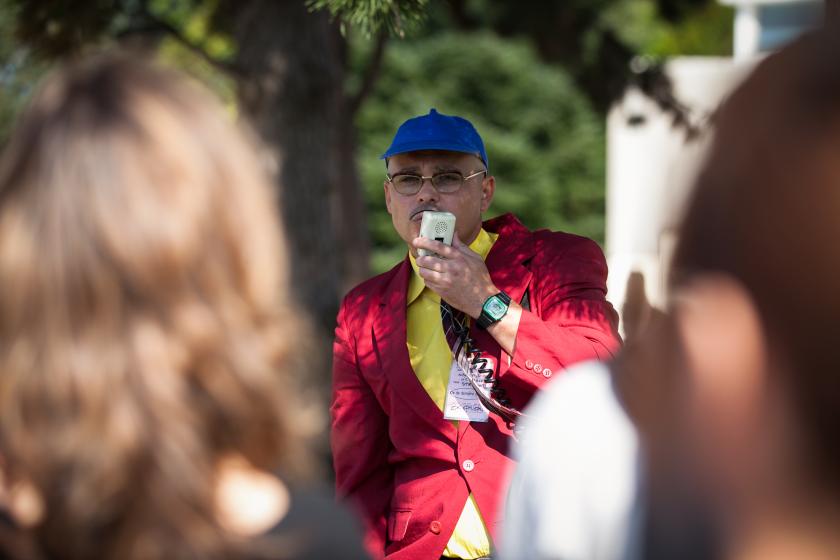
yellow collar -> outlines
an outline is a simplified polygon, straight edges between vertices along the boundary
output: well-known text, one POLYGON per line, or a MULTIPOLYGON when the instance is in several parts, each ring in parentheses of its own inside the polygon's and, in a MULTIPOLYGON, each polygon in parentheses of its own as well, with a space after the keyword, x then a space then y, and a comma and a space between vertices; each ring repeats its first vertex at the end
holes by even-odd
MULTIPOLYGON (((409 280, 409 284, 407 292, 407 306, 418 298, 425 288, 425 282, 419 274, 419 268, 413 255, 409 251, 409 257, 413 272, 409 280)), ((497 238, 498 234, 490 234, 482 228, 474 241, 468 246, 471 250, 479 254, 485 260, 497 238)), ((439 301, 439 296, 430 290, 430 296, 439 301)))

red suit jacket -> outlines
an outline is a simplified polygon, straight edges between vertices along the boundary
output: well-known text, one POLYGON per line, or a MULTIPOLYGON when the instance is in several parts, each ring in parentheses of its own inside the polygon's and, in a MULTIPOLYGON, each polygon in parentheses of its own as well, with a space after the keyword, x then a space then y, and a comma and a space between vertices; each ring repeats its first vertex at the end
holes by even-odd
MULTIPOLYGON (((507 454, 513 433, 493 414, 488 422, 460 422, 458 429, 442 413, 419 382, 410 364, 406 341, 406 294, 411 267, 407 258, 391 270, 362 283, 346 296, 339 312, 334 349, 331 441, 338 495, 356 503, 366 525, 365 545, 378 558, 422 560, 440 558, 468 497, 471 491, 493 538, 497 535, 505 482, 513 462, 507 454)), ((487 332, 473 326, 471 333, 480 349, 492 357, 501 383, 513 405, 521 410, 540 386, 573 362, 609 358, 618 345, 616 312, 605 299, 607 270, 603 253, 593 241, 582 237, 543 230, 531 233, 509 214, 484 223, 485 230, 500 233, 485 262, 495 285, 519 303, 526 296, 529 309, 522 312, 514 355, 509 358, 487 332)))

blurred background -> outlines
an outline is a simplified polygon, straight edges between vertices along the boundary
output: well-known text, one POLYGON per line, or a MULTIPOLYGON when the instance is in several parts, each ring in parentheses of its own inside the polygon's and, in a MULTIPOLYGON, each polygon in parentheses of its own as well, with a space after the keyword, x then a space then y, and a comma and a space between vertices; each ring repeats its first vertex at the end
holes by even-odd
POLYGON ((665 300, 661 287, 680 207, 709 137, 707 133, 716 105, 759 58, 822 20, 826 9, 819 0, 569 0, 512 2, 499 0, 101 0, 81 2, 38 0, 0 0, 0 145, 5 143, 15 116, 45 71, 58 61, 93 50, 123 48, 148 51, 210 85, 226 101, 232 115, 246 115, 264 142, 266 162, 275 170, 293 254, 296 292, 318 326, 323 364, 311 371, 312 388, 329 391, 329 342, 340 297, 354 284, 399 262, 406 250, 393 230, 381 196, 385 167, 379 158, 400 122, 433 108, 469 118, 483 135, 498 188, 489 217, 512 211, 530 228, 550 227, 592 237, 604 247, 611 269, 609 298, 620 309, 630 273, 643 272, 647 297, 656 304, 665 300))

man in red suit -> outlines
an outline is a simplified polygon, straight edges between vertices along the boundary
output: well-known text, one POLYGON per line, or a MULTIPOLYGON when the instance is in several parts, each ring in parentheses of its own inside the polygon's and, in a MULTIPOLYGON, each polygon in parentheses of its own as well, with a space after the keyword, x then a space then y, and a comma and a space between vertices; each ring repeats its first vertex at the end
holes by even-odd
POLYGON ((607 269, 602 251, 593 241, 574 235, 544 230, 531 232, 510 214, 481 223, 495 192, 495 178, 489 174, 487 156, 480 136, 468 120, 432 111, 404 122, 384 156, 388 172, 384 187, 385 202, 397 232, 408 246, 409 255, 394 268, 359 285, 346 296, 339 312, 334 351, 331 437, 338 496, 354 501, 365 521, 367 546, 374 556, 392 559, 489 558, 498 529, 508 470, 513 466, 508 453, 513 431, 504 419, 462 403, 464 377, 453 360, 441 321, 441 299, 470 318, 470 335, 494 371, 497 389, 502 389, 511 407, 521 410, 545 382, 580 360, 609 358, 618 346, 617 315, 605 298, 607 269), (418 236, 424 211, 448 211, 457 217, 452 246, 418 236), (418 256, 418 249, 430 250, 435 256, 418 256))

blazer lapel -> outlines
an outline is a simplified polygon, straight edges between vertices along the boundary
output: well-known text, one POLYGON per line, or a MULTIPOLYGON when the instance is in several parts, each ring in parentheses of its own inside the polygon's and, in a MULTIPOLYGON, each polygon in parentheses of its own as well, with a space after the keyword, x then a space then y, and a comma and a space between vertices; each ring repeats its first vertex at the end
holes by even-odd
POLYGON ((406 297, 409 275, 411 268, 407 258, 388 284, 380 300, 372 326, 373 341, 380 361, 381 369, 390 386, 420 418, 431 424, 454 440, 456 435, 455 428, 451 422, 443 419, 443 414, 421 384, 411 366, 406 340, 406 297))
POLYGON ((499 233, 499 238, 492 248, 485 261, 493 281, 498 288, 508 294, 513 301, 520 302, 532 278, 532 274, 525 264, 534 256, 535 250, 533 234, 529 231, 511 215, 507 214, 496 219, 485 223, 485 228, 499 233))

